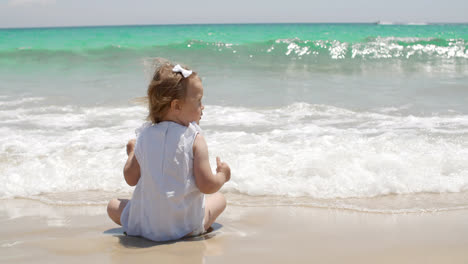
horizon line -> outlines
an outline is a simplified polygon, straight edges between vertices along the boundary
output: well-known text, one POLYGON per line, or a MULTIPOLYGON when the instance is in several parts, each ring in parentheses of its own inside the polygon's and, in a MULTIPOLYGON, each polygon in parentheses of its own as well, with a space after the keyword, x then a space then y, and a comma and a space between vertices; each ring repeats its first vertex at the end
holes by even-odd
POLYGON ((190 26, 213 25, 276 25, 299 24, 356 24, 383 25, 387 26, 398 25, 419 26, 430 25, 459 25, 468 24, 468 22, 407 22, 389 21, 385 21, 377 20, 379 21, 368 22, 370 21, 362 22, 256 22, 252 23, 248 22, 216 23, 172 23, 150 24, 111 24, 89 25, 75 25, 53 26, 39 26, 17 27, 0 27, 0 29, 37 29, 60 28, 81 28, 104 27, 120 27, 157 26, 190 26))

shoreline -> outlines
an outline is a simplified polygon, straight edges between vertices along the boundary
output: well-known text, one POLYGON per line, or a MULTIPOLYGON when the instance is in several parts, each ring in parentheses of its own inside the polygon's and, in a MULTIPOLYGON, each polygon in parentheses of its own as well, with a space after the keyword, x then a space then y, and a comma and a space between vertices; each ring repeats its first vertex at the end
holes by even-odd
MULTIPOLYGON (((446 212, 460 210, 468 210, 468 191, 453 193, 425 193, 393 194, 381 195, 372 197, 324 198, 315 198, 304 196, 293 197, 278 195, 267 195, 253 196, 236 192, 223 191, 229 205, 247 207, 300 207, 316 209, 344 210, 352 212, 386 214, 407 214, 430 213, 446 212)), ((55 206, 104 206, 113 198, 131 199, 133 192, 125 192, 119 193, 103 191, 79 191, 75 192, 50 193, 35 195, 28 197, 2 198, 0 201, 15 200, 19 201, 24 200, 34 202, 39 202, 46 205, 55 206)))
POLYGON ((147 262, 161 261, 174 263, 254 263, 263 262, 282 263, 286 262, 305 263, 468 263, 468 210, 459 210, 429 213, 391 214, 370 213, 336 209, 315 208, 295 206, 263 206, 247 207, 229 204, 214 226, 214 231, 203 236, 165 243, 157 243, 141 238, 124 236, 120 227, 116 225, 107 217, 104 205, 76 205, 70 206, 48 205, 41 202, 21 199, 0 200, 0 222, 2 222, 0 245, 0 263, 24 263, 34 261, 40 263, 59 262, 80 263, 87 261, 104 263, 147 262))

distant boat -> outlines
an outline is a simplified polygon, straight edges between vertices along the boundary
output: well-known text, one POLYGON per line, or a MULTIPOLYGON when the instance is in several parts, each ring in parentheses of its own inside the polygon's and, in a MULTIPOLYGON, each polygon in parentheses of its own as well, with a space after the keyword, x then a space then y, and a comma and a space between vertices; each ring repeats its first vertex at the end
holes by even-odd
POLYGON ((378 25, 428 25, 428 23, 424 22, 401 22, 383 21, 378 21, 374 23, 378 25))
POLYGON ((386 21, 378 21, 374 24, 381 25, 394 25, 395 23, 394 22, 386 21))
POLYGON ((428 25, 428 23, 422 22, 409 22, 411 23, 407 23, 407 25, 428 25))

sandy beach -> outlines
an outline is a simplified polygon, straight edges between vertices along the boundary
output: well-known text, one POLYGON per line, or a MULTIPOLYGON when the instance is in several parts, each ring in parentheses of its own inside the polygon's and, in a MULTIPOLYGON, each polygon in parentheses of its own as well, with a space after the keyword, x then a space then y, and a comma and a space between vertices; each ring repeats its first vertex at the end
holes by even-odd
POLYGON ((355 211, 292 206, 282 206, 272 207, 264 206, 248 207, 229 204, 226 212, 214 224, 214 231, 201 237, 166 243, 157 243, 140 238, 123 236, 122 229, 108 219, 104 205, 74 206, 49 205, 38 201, 19 199, 0 200, 0 221, 2 225, 0 232, 0 263, 142 263, 342 263, 468 263, 468 210, 460 210, 432 213, 384 214, 359 212, 355 211))

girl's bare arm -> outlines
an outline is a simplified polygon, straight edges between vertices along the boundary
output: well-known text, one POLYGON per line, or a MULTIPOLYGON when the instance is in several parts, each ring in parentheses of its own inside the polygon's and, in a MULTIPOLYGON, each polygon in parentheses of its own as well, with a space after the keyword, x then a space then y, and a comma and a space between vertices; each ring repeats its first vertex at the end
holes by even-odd
POLYGON ((194 142, 193 148, 194 158, 194 162, 193 164, 195 180, 197 186, 201 192, 207 194, 211 194, 217 192, 224 184, 226 182, 230 180, 230 168, 227 163, 222 162, 218 156, 217 159, 217 165, 216 174, 212 173, 210 165, 209 160, 208 150, 206 142, 202 135, 198 134, 194 142))
POLYGON ((140 167, 134 153, 135 143, 135 139, 131 140, 127 143, 127 150, 128 158, 124 167, 123 174, 124 172, 124 177, 128 185, 133 186, 135 186, 138 182, 140 178, 140 167))

